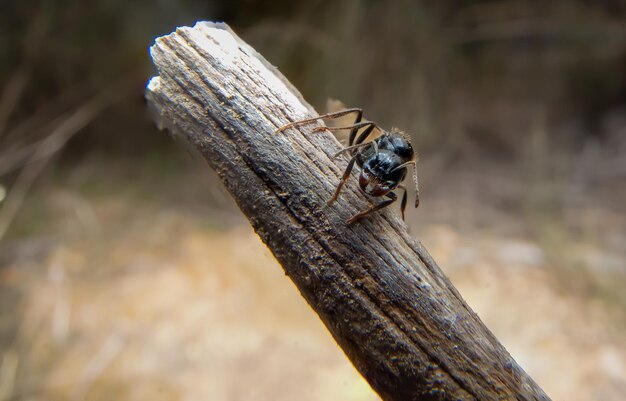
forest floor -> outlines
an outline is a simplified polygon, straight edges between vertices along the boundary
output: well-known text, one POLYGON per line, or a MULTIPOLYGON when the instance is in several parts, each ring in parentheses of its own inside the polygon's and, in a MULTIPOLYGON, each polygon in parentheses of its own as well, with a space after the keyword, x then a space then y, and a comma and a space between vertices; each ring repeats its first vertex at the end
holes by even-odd
MULTIPOLYGON (((44 180, 29 196, 8 237, 0 245, 0 400, 228 400, 379 400, 362 379, 229 198, 204 168, 172 169, 169 161, 157 160, 144 166, 120 163, 104 168, 101 161, 83 162, 78 168, 62 169, 44 180)), ((626 216, 617 204, 585 202, 545 212, 506 207, 520 193, 503 172, 491 177, 481 169, 424 180, 422 206, 409 214, 409 226, 457 287, 464 298, 519 362, 554 400, 622 400, 626 390, 626 300, 623 289, 626 284, 626 216), (503 181, 494 191, 483 183, 503 181)))

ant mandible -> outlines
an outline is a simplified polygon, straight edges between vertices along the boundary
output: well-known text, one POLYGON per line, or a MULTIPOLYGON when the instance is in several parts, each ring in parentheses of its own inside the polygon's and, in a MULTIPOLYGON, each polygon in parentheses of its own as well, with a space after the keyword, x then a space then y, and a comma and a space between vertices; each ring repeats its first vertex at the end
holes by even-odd
POLYGON ((397 200, 397 196, 393 191, 400 188, 404 191, 401 202, 401 213, 404 221, 407 201, 407 189, 401 183, 406 176, 408 166, 413 164, 413 175, 416 193, 415 208, 419 206, 419 193, 415 154, 411 145, 404 133, 394 129, 388 132, 380 128, 376 123, 369 121, 362 121, 363 111, 359 108, 352 108, 326 114, 317 117, 296 121, 285 125, 276 131, 281 132, 289 128, 317 121, 323 119, 333 119, 355 113, 356 117, 352 125, 340 127, 316 127, 313 132, 326 130, 331 131, 350 130, 348 146, 333 156, 348 152, 352 156, 340 181, 333 195, 326 204, 330 205, 336 201, 343 186, 349 177, 355 163, 361 168, 359 179, 359 185, 362 191, 373 197, 383 197, 388 198, 355 215, 347 220, 347 224, 352 224, 371 213, 386 207, 397 200), (365 142, 372 133, 375 127, 382 133, 379 137, 365 142), (365 129, 357 136, 359 129, 365 129))

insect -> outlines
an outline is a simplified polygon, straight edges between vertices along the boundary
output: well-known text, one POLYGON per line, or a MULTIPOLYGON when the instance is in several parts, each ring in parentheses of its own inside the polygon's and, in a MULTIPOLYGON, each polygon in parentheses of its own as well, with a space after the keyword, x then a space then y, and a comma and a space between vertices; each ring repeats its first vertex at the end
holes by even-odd
POLYGON ((324 119, 333 119, 355 113, 356 117, 352 125, 339 127, 316 127, 313 132, 327 130, 331 131, 350 130, 348 145, 334 156, 349 152, 351 156, 350 160, 340 181, 337 186, 333 196, 326 203, 330 205, 337 200, 341 190, 348 179, 355 164, 361 169, 359 177, 359 186, 363 192, 375 198, 384 198, 377 203, 348 219, 346 224, 351 224, 372 213, 390 205, 398 199, 397 193, 392 192, 397 189, 403 190, 401 202, 401 212, 404 221, 407 199, 407 188, 400 183, 406 178, 408 165, 413 165, 413 175, 416 195, 415 208, 419 206, 419 193, 415 153, 409 141, 402 132, 395 129, 388 131, 381 129, 375 122, 367 121, 362 121, 363 111, 359 108, 352 108, 344 110, 326 114, 313 118, 296 121, 279 128, 278 133, 290 128, 324 119), (375 127, 380 131, 381 135, 372 140, 366 141, 372 134, 375 127))

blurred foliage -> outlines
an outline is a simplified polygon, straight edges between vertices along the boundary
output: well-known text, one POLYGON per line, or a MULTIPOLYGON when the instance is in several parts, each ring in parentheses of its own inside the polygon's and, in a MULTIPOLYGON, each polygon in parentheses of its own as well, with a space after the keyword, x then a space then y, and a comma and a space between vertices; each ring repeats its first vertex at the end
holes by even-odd
POLYGON ((386 127, 398 127, 412 134, 423 164, 429 162, 422 181, 433 195, 441 172, 493 162, 500 167, 482 166, 477 171, 507 172, 507 177, 486 177, 493 189, 476 186, 476 196, 519 213, 526 207, 531 221, 553 221, 567 202, 575 203, 592 194, 607 201, 602 204, 618 210, 626 195, 614 181, 626 179, 626 41, 626 1, 438 1, 322 0, 264 2, 253 0, 215 1, 120 1, 38 0, 29 2, 0 2, 0 190, 7 194, 0 210, 0 236, 16 215, 25 194, 39 175, 55 171, 44 164, 59 159, 71 167, 82 161, 130 158, 154 169, 157 176, 175 172, 179 160, 163 168, 176 146, 165 134, 159 133, 147 114, 143 95, 145 83, 154 72, 147 49, 156 37, 199 20, 223 20, 285 74, 317 109, 323 112, 330 97, 364 109, 367 117, 386 127))
POLYGON ((626 103, 626 4, 622 1, 557 1, 540 3, 529 1, 356 1, 352 0, 287 2, 235 1, 114 1, 43 0, 28 2, 3 2, 0 6, 0 81, 4 90, 0 113, 0 149, 30 142, 46 134, 46 130, 29 129, 30 134, 11 136, 11 129, 39 115, 39 129, 99 92, 118 84, 132 88, 124 100, 114 105, 72 141, 66 156, 79 156, 87 151, 134 153, 148 147, 164 145, 164 136, 156 135, 143 110, 143 86, 152 72, 147 49, 153 38, 200 19, 224 20, 286 74, 319 110, 323 110, 327 97, 338 98, 348 105, 364 107, 368 115, 385 126, 398 126, 414 133, 423 149, 437 148, 452 156, 477 153, 482 157, 506 157, 520 152, 520 142, 538 114, 546 113, 546 122, 554 127, 571 122, 576 129, 549 131, 560 142, 579 144, 587 136, 603 137, 605 116, 626 103), (6 87, 16 86, 8 96, 6 87))
POLYGON ((566 140, 579 140, 586 134, 601 135, 601 121, 608 112, 626 102, 626 16, 623 2, 583 2, 561 1, 540 3, 519 1, 424 1, 420 2, 340 1, 330 5, 319 2, 307 2, 287 22, 276 17, 261 20, 243 32, 244 36, 279 66, 291 78, 298 82, 306 97, 319 107, 327 96, 341 98, 346 104, 363 106, 371 117, 387 126, 398 125, 415 134, 421 146, 442 145, 445 151, 453 153, 469 153, 476 151, 487 157, 509 156, 519 150, 521 141, 539 113, 546 113, 551 126, 573 121, 581 129, 568 132, 566 140))
MULTIPOLYGON (((0 60, 0 81, 4 90, 0 111, 0 147, 6 148, 35 142, 50 131, 50 124, 72 109, 112 87, 119 86, 128 89, 123 98, 79 135, 75 152, 105 148, 104 151, 135 150, 140 147, 152 146, 149 135, 155 133, 145 117, 142 95, 144 83, 151 72, 147 49, 155 36, 174 29, 176 25, 193 23, 198 12, 206 12, 212 8, 210 3, 195 1, 167 2, 138 1, 134 2, 110 1, 56 1, 42 0, 30 2, 3 2, 0 11, 0 45, 3 50, 0 60)), ((152 135, 157 145, 159 137, 152 135)))

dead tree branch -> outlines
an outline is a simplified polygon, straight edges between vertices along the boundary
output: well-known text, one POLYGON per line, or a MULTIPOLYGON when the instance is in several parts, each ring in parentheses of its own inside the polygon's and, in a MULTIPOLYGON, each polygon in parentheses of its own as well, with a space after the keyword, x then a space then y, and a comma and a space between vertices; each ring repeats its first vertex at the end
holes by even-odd
POLYGON ((317 115, 278 71, 222 24, 198 23, 194 28, 182 28, 157 40, 150 52, 159 74, 148 83, 147 96, 160 125, 187 139, 206 159, 219 176, 255 229, 359 371, 385 400, 548 400, 547 396, 519 366, 469 307, 419 242, 410 236, 395 210, 385 210, 349 227, 344 221, 367 206, 367 200, 349 182, 337 203, 328 208, 326 202, 331 196, 347 162, 347 157, 331 158, 342 147, 329 132, 311 133, 312 125, 276 134, 276 129, 289 122, 317 115))

